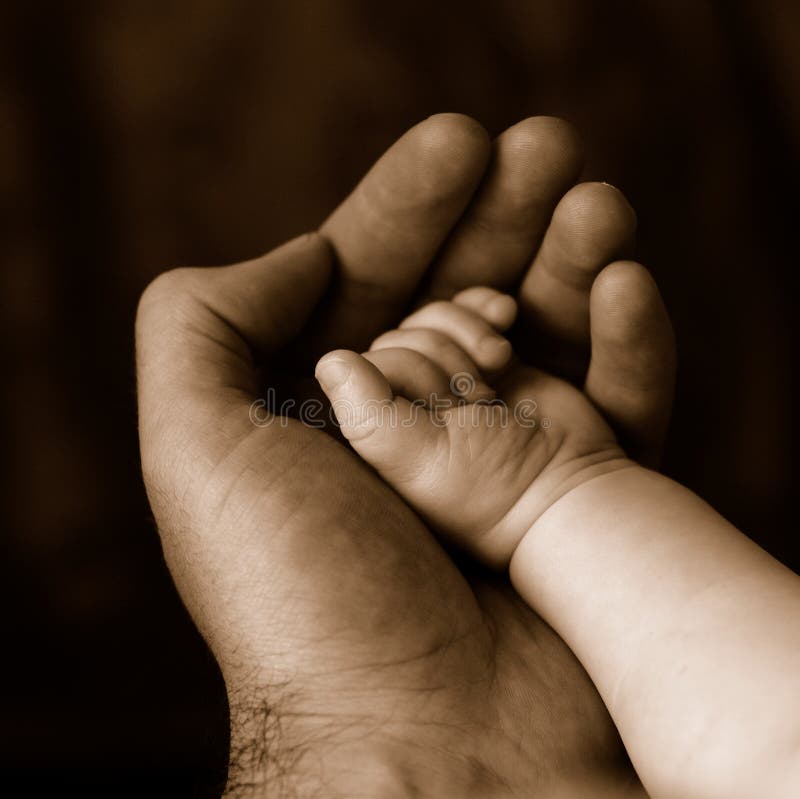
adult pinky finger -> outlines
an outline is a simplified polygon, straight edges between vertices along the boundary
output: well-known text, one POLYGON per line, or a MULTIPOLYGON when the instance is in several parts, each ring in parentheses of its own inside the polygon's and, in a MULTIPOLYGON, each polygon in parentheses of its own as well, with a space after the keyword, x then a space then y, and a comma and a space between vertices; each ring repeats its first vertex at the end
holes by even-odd
POLYGON ((612 424, 628 454, 648 466, 657 465, 670 417, 676 369, 675 340, 669 317, 654 280, 644 267, 632 261, 617 261, 605 267, 594 281, 590 297, 591 359, 584 390, 612 424))

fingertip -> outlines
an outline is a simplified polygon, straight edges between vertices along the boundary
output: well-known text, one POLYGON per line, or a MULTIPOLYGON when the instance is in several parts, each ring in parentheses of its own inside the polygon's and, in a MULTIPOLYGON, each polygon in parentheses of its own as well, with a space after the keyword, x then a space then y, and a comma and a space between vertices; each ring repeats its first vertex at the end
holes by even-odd
POLYGON ((485 129, 472 118, 459 113, 441 113, 428 118, 411 129, 400 142, 404 159, 396 161, 398 168, 413 172, 416 181, 424 185, 431 202, 438 202, 446 206, 451 204, 454 198, 461 200, 463 209, 476 188, 489 160, 491 149, 491 142, 485 129))
POLYGON ((493 288, 485 286, 474 286, 458 292, 452 299, 453 303, 476 313, 495 328, 500 331, 506 330, 513 324, 517 311, 517 304, 514 298, 493 288))
POLYGON ((349 350, 339 349, 326 354, 317 364, 315 375, 326 394, 331 398, 342 396, 358 402, 374 400, 392 399, 394 395, 387 380, 379 369, 358 353, 349 350))
POLYGON ((516 317, 518 308, 516 300, 509 295, 500 295, 492 300, 486 310, 487 319, 497 330, 506 330, 512 325, 516 317))
POLYGON ((593 338, 598 335, 608 342, 623 346, 636 342, 646 341, 660 345, 666 357, 668 353, 674 353, 674 334, 670 320, 655 280, 645 267, 634 261, 617 261, 608 265, 599 273, 592 286, 590 297, 590 314, 593 338))
POLYGON ((387 380, 380 370, 359 354, 348 350, 336 350, 324 355, 317 364, 314 375, 331 403, 332 410, 344 437, 354 444, 364 441, 385 424, 384 414, 391 411, 394 404, 394 395, 387 380))
POLYGON ((489 135, 483 126, 473 118, 460 113, 450 112, 436 113, 418 124, 414 130, 419 137, 420 146, 423 150, 435 153, 439 157, 443 151, 448 152, 472 153, 477 155, 488 154, 491 145, 489 135))
POLYGON ((352 357, 356 354, 346 350, 337 350, 326 354, 319 360, 315 368, 315 377, 323 390, 329 397, 338 391, 347 381, 352 373, 352 357))
POLYGON ((535 150, 538 158, 547 155, 548 169, 559 172, 565 179, 577 179, 583 164, 584 154, 584 147, 576 128, 569 122, 559 117, 547 116, 533 116, 520 121, 502 134, 504 150, 521 156, 535 150))
POLYGON ((620 189, 606 182, 585 182, 577 185, 566 194, 557 212, 571 222, 574 229, 584 230, 590 228, 596 228, 602 231, 607 239, 617 242, 624 242, 631 239, 635 233, 638 219, 634 209, 620 189))
POLYGON ((619 258, 633 248, 637 224, 637 218, 634 210, 620 190, 608 184, 599 182, 586 182, 573 187, 562 199, 555 210, 547 238, 547 243, 559 257, 545 260, 547 268, 558 273, 559 279, 579 289, 588 288, 601 268, 615 258, 619 258))

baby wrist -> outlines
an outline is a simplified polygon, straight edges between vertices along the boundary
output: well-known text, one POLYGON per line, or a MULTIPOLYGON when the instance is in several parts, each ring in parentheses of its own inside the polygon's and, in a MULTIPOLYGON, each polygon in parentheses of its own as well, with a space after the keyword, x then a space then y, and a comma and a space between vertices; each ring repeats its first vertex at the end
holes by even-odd
POLYGON ((558 524, 559 513, 562 509, 566 511, 571 503, 571 495, 578 489, 599 478, 618 472, 631 469, 646 470, 638 464, 627 457, 621 449, 615 447, 607 451, 595 453, 555 465, 546 473, 539 476, 536 481, 535 491, 530 491, 530 496, 522 498, 519 504, 525 503, 523 532, 510 553, 509 562, 513 560, 524 541, 530 536, 535 536, 537 522, 546 512, 551 523, 558 524))

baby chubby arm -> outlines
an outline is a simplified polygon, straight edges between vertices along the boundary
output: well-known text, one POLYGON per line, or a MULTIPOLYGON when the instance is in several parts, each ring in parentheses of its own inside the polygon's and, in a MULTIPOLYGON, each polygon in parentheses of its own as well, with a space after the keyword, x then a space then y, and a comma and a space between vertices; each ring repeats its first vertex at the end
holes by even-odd
POLYGON ((591 402, 575 387, 517 361, 496 340, 513 318, 513 301, 486 287, 474 287, 446 302, 427 306, 375 342, 368 354, 334 351, 321 359, 316 372, 348 442, 444 537, 493 567, 509 568, 517 590, 556 630, 584 663, 618 726, 636 768, 652 798, 790 799, 800 795, 800 580, 751 542, 688 490, 627 460, 591 402), (489 388, 483 377, 495 384, 500 405, 481 403, 489 388), (458 397, 455 387, 466 376, 470 394, 458 397), (532 408, 534 424, 516 412, 532 408))
POLYGON ((561 497, 536 520, 515 551, 510 566, 512 581, 519 592, 559 633, 583 663, 611 712, 643 783, 653 797, 767 797, 781 799, 800 796, 800 579, 749 540, 689 490, 662 476, 631 463, 585 481, 561 497))

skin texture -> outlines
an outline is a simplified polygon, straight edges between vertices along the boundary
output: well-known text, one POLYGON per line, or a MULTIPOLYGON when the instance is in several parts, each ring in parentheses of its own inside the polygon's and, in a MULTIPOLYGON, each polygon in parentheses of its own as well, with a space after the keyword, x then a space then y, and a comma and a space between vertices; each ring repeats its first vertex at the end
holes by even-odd
POLYGON ((458 293, 450 302, 432 303, 401 322, 389 360, 338 349, 322 358, 316 372, 349 443, 440 535, 483 562, 510 572, 514 586, 579 656, 608 708, 641 779, 654 799, 677 797, 795 797, 800 786, 796 712, 800 658, 800 580, 683 487, 626 459, 609 427, 584 394, 570 384, 513 359, 499 332, 510 326, 516 308, 513 299, 483 286, 458 293), (414 349, 418 330, 437 330, 473 365, 451 381, 451 395, 443 397, 438 390, 450 364, 414 349), (495 403, 457 401, 457 382, 476 378, 478 366, 494 372, 495 403))
POLYGON ((516 549, 509 570, 517 591, 561 634, 586 667, 616 722, 637 771, 653 799, 679 797, 747 799, 758 796, 787 799, 800 794, 800 753, 797 746, 800 656, 800 579, 727 522, 697 496, 662 475, 632 463, 576 485, 541 515, 516 549))
POLYGON ((402 321, 397 330, 379 337, 365 356, 341 349, 322 357, 315 371, 344 435, 354 448, 441 536, 492 568, 506 569, 519 542, 543 512, 580 479, 588 479, 626 459, 611 429, 585 394, 569 383, 521 362, 500 332, 509 327, 517 311, 513 298, 486 287, 474 287, 456 294, 452 301, 432 302, 402 321), (421 333, 445 337, 450 348, 458 350, 466 371, 453 372, 454 365, 445 346, 417 349, 421 333), (492 384, 498 391, 475 401, 457 401, 460 393, 476 396, 471 387, 482 375, 493 374, 492 384), (449 382, 450 391, 443 396, 440 388, 449 382))
MULTIPOLYGON (((137 319, 137 364, 143 473, 169 567, 182 597, 222 668, 231 706, 231 796, 292 795, 357 796, 504 796, 556 789, 562 776, 630 779, 618 737, 596 692, 577 661, 557 636, 516 597, 507 580, 455 564, 416 515, 357 456, 325 432, 284 418, 265 425, 264 407, 251 405, 273 387, 279 399, 314 396, 313 366, 318 355, 337 347, 361 349, 427 296, 449 296, 481 270, 484 284, 507 287, 521 283, 544 238, 566 235, 550 216, 580 171, 580 149, 573 131, 559 119, 535 118, 518 124, 492 142, 474 120, 447 113, 422 122, 398 141, 317 232, 252 261, 224 268, 174 270, 158 278, 143 294, 137 319)), ((672 375, 658 371, 660 383, 637 390, 631 365, 657 351, 661 365, 674 357, 666 315, 653 285, 625 279, 618 293, 623 347, 610 343, 603 363, 593 364, 598 407, 634 437, 662 425, 671 397, 672 375), (627 404, 614 404, 623 385, 627 404)), ((597 193, 595 216, 611 219, 625 198, 609 187, 597 193)), ((615 225, 608 223, 606 252, 623 252, 615 225)), ((560 301, 576 301, 588 308, 586 291, 560 301)))

